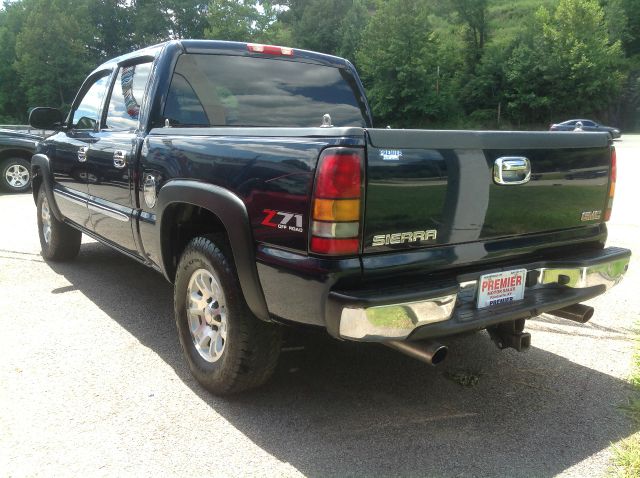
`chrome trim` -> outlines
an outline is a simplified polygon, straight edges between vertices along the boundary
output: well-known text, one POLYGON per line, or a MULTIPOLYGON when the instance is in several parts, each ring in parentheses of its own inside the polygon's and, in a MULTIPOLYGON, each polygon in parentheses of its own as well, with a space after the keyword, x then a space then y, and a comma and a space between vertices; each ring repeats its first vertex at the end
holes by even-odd
POLYGON ((495 183, 502 185, 517 185, 526 183, 530 180, 531 174, 531 167, 530 162, 526 157, 508 156, 502 157, 495 160, 493 170, 493 178, 495 183), (525 173, 525 177, 521 180, 510 180, 504 177, 504 171, 525 173))
POLYGON ((155 206, 157 199, 157 184, 155 176, 151 174, 146 174, 143 184, 143 196, 146 204, 149 208, 153 208, 155 206))
MULTIPOLYGON (((470 280, 459 283, 459 292, 439 297, 411 302, 369 307, 343 307, 341 314, 339 332, 341 337, 347 339, 372 341, 405 339, 417 328, 425 325, 449 320, 453 314, 456 303, 475 303, 477 292, 478 280, 470 280)), ((597 264, 580 267, 527 269, 528 274, 537 272, 537 283, 529 286, 526 290, 554 287, 587 288, 604 285, 607 290, 620 282, 628 268, 631 256, 610 258, 597 264)))
POLYGON ((586 288, 600 285, 604 285, 607 290, 620 282, 628 268, 630 257, 625 257, 594 265, 576 268, 543 268, 539 269, 538 285, 542 286, 550 284, 559 284, 574 288, 586 288))
POLYGON ((341 337, 351 339, 374 339, 379 336, 388 339, 404 339, 415 329, 424 325, 448 320, 451 316, 456 302, 457 294, 450 294, 445 296, 412 302, 364 308, 344 308, 341 313, 340 328, 341 337))
POLYGON ((127 164, 127 152, 123 150, 116 150, 113 155, 113 161, 114 167, 120 169, 124 168, 127 164))
POLYGON ((79 205, 86 207, 87 205, 87 200, 82 200, 75 197, 69 193, 54 189, 53 193, 56 198, 57 199, 61 198, 73 203, 79 205))
POLYGON ((90 200, 87 204, 88 208, 93 211, 104 215, 116 220, 124 222, 130 222, 130 217, 126 214, 103 205, 93 202, 90 200))
POLYGON ((78 149, 77 153, 77 157, 79 162, 86 162, 87 160, 87 155, 89 148, 88 146, 83 146, 78 149))

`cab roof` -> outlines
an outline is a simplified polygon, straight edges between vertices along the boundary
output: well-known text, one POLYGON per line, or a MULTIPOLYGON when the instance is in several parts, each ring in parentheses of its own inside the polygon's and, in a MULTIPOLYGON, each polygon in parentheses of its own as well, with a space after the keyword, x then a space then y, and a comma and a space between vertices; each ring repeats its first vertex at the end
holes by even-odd
MULTIPOLYGON (((111 69, 120 64, 132 62, 142 58, 156 59, 166 48, 183 53, 218 54, 274 58, 274 55, 258 53, 248 50, 249 43, 228 41, 210 40, 182 39, 184 40, 172 40, 154 45, 125 54, 109 60, 96 68, 92 74, 102 70, 111 69)), ((301 61, 342 68, 347 67, 350 63, 342 58, 325 54, 293 48, 293 56, 275 56, 275 58, 291 61, 301 61)))

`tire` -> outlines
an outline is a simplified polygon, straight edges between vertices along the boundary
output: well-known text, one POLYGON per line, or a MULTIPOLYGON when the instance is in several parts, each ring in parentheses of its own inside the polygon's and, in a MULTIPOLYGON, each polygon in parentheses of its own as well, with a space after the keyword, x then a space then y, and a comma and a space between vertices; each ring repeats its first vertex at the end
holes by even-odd
POLYGON ((76 257, 80 248, 82 236, 81 232, 64 223, 57 220, 51 210, 44 188, 40 188, 37 203, 37 217, 39 237, 42 251, 41 253, 44 259, 50 261, 58 262, 70 260, 76 257))
POLYGON ((19 193, 25 192, 29 190, 31 186, 31 181, 30 164, 27 160, 20 158, 8 158, 0 163, 0 187, 5 190, 10 192, 19 193))
POLYGON ((204 388, 217 395, 232 394, 260 386, 268 380, 275 369, 280 352, 282 335, 280 326, 262 321, 253 315, 245 301, 233 263, 225 241, 217 236, 195 237, 187 246, 179 261, 174 288, 174 310, 177 329, 183 354, 193 375, 204 388))

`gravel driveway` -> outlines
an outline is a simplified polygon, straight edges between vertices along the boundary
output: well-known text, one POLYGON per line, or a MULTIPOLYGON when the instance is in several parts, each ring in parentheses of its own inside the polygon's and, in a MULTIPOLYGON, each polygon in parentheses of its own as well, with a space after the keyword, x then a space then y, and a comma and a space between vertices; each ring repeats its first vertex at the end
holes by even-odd
POLYGON ((640 217, 638 213, 640 166, 640 136, 624 136, 618 143, 618 186, 608 244, 632 248, 636 252, 625 282, 591 303, 597 312, 585 326, 546 316, 527 322, 533 345, 527 353, 497 350, 484 333, 444 341, 451 348, 448 361, 434 369, 380 346, 342 343, 313 335, 291 336, 273 381, 253 393, 229 399, 213 398, 191 378, 181 356, 172 316, 172 287, 158 274, 88 239, 75 263, 47 264, 40 258, 33 201, 30 195, 0 195, 0 351, 0 473, 4 476, 99 476, 106 475, 317 476, 411 475, 434 476, 603 476, 610 465, 610 444, 637 431, 619 409, 631 393, 625 379, 630 371, 634 323, 640 318, 640 217))

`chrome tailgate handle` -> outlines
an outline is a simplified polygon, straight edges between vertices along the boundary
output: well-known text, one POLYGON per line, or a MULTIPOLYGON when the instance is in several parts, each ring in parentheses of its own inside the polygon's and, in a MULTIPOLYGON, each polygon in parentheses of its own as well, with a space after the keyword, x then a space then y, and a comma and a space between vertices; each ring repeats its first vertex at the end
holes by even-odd
POLYGON ((77 154, 77 158, 79 162, 86 162, 87 160, 87 155, 89 148, 88 146, 83 146, 78 149, 77 154))
POLYGON ((116 168, 121 169, 125 167, 127 163, 127 154, 125 151, 121 150, 116 150, 113 155, 114 159, 113 158, 113 163, 116 168))
POLYGON ((530 161, 526 157, 506 156, 495 159, 493 170, 493 176, 495 184, 508 185, 515 185, 527 183, 530 179, 531 173, 530 161))

